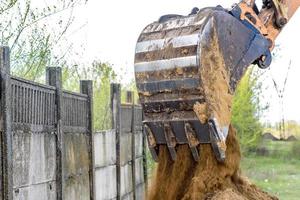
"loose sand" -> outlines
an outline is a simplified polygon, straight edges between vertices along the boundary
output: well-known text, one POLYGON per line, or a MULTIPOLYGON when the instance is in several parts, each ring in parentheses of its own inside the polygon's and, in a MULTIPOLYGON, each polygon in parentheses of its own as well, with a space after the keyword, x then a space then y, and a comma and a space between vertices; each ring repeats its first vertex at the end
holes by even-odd
POLYGON ((147 197, 148 200, 172 200, 176 199, 189 200, 204 200, 208 199, 217 200, 266 200, 274 200, 278 199, 264 192, 251 183, 244 177, 240 173, 240 162, 241 156, 239 144, 237 140, 235 129, 231 126, 230 127, 229 134, 226 142, 227 146, 226 156, 226 160, 224 164, 218 163, 214 156, 210 145, 199 145, 200 159, 199 163, 194 161, 188 146, 182 145, 177 147, 177 158, 175 162, 171 161, 168 150, 165 146, 160 146, 159 161, 147 197))

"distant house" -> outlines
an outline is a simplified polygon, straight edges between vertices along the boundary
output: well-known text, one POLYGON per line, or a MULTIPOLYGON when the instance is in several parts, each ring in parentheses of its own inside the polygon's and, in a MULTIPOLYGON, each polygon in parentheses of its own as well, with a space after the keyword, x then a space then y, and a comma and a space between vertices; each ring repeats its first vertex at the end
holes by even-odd
POLYGON ((297 141, 297 138, 294 136, 293 135, 289 136, 286 140, 287 141, 297 141))
POLYGON ((280 141, 280 140, 283 141, 297 141, 298 139, 293 135, 291 135, 287 138, 282 140, 279 138, 273 135, 272 133, 268 132, 266 134, 265 132, 262 136, 262 139, 265 140, 280 141))
POLYGON ((272 134, 268 132, 266 134, 265 132, 262 136, 262 139, 265 140, 279 141, 280 139, 275 136, 272 134))

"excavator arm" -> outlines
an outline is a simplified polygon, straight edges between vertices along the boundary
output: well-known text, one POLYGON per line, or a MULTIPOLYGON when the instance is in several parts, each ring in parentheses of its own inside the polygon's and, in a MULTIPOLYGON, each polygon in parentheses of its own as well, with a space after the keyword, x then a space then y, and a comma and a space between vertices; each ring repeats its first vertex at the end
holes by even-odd
POLYGON ((295 13, 300 5, 300 0, 266 0, 268 1, 264 1, 264 5, 263 8, 259 14, 259 17, 261 21, 266 28, 268 36, 272 41, 274 43, 275 40, 281 31, 282 29, 288 22, 292 17, 295 13))
POLYGON ((239 9, 240 13, 239 17, 242 21, 245 20, 249 23, 253 25, 257 30, 259 30, 262 35, 269 39, 272 45, 270 49, 271 50, 273 49, 275 41, 277 37, 283 28, 293 16, 300 5, 300 0, 263 0, 263 7, 259 12, 255 4, 255 0, 243 0, 233 8, 239 9))
POLYGON ((262 9, 258 10, 254 0, 244 0, 229 9, 225 9, 220 6, 200 9, 194 8, 188 16, 174 15, 166 15, 146 27, 140 35, 136 46, 135 63, 135 71, 136 83, 144 115, 144 125, 150 151, 154 160, 157 160, 160 145, 167 145, 172 160, 176 160, 176 148, 180 145, 188 145, 195 160, 199 160, 200 152, 198 146, 202 144, 210 144, 218 161, 224 162, 226 153, 226 140, 230 123, 232 100, 237 85, 250 64, 256 64, 262 68, 267 68, 271 63, 271 53, 277 36, 296 11, 300 4, 300 0, 264 0, 262 9))

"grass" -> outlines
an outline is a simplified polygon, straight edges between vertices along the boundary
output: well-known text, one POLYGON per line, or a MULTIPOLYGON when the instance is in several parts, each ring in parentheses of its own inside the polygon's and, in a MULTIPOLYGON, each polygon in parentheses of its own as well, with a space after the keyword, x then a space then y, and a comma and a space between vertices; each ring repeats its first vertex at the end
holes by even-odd
MULTIPOLYGON (((297 150, 293 150, 297 143, 293 142, 271 141, 265 141, 260 145, 268 149, 269 155, 264 157, 255 155, 255 154, 244 156, 242 160, 241 167, 243 172, 252 182, 265 191, 270 193, 280 198, 280 200, 300 200, 300 143, 298 143, 297 150)), ((153 174, 153 170, 155 166, 155 164, 151 158, 150 152, 148 150, 147 155, 149 163, 148 164, 148 172, 150 181, 153 174)))
POLYGON ((284 200, 296 200, 300 199, 300 157, 296 156, 293 150, 293 146, 296 143, 290 142, 280 142, 268 141, 262 145, 267 148, 270 153, 269 156, 266 157, 254 155, 249 155, 243 158, 241 166, 244 174, 249 177, 251 181, 264 190, 284 200))

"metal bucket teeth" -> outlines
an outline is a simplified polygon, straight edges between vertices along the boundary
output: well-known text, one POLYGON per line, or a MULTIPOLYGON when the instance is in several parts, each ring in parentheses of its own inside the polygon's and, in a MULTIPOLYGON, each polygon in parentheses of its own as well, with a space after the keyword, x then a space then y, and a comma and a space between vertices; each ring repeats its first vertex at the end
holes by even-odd
MULTIPOLYGON (((210 134, 211 145, 217 160, 223 163, 225 160, 226 156, 225 151, 226 153, 226 142, 227 132, 221 131, 221 130, 216 120, 217 119, 210 119, 208 122, 209 126, 209 130, 210 134)), ((225 129, 229 130, 228 129, 227 126, 225 129)))
POLYGON ((197 138, 196 134, 192 127, 189 123, 185 123, 185 132, 188 142, 190 148, 192 153, 192 155, 195 161, 199 161, 199 153, 197 147, 200 143, 198 139, 197 138))
POLYGON ((158 146, 157 146, 155 138, 150 128, 146 125, 145 126, 145 132, 147 137, 148 145, 151 155, 154 161, 158 162, 158 146))
POLYGON ((155 153, 153 157, 156 161, 158 152, 152 149, 157 149, 156 147, 160 145, 167 145, 172 160, 176 160, 176 149, 177 145, 186 144, 189 146, 193 157, 195 161, 199 161, 199 153, 198 148, 199 144, 206 144, 210 143, 210 137, 208 128, 208 124, 203 125, 196 119, 188 121, 178 121, 174 120, 161 122, 159 121, 149 121, 145 122, 146 131, 147 133, 150 151, 155 153))
POLYGON ((171 156, 171 158, 174 162, 176 159, 176 149, 175 151, 176 143, 176 138, 174 134, 170 125, 171 124, 165 123, 164 126, 164 133, 168 149, 171 156))

